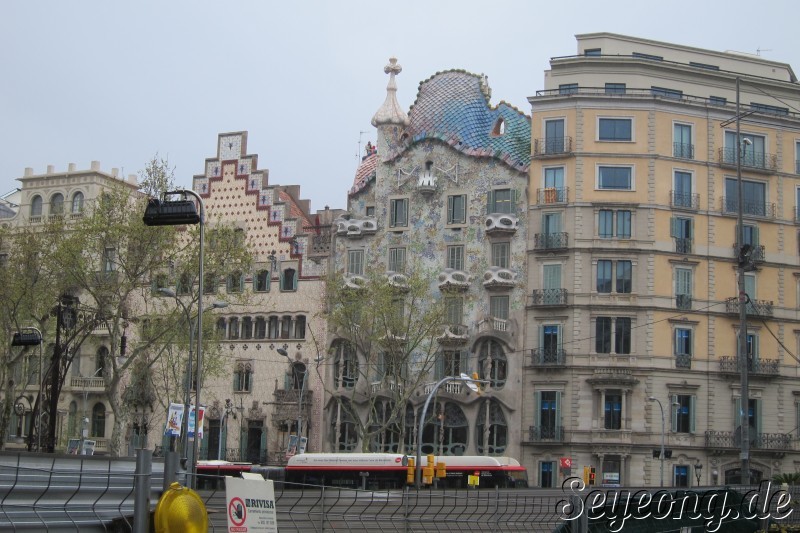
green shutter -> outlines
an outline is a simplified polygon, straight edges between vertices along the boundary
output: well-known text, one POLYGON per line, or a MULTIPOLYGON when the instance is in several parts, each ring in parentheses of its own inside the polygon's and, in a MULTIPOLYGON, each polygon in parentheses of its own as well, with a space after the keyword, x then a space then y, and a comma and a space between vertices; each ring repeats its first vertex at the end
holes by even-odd
POLYGON ((753 227, 752 238, 753 242, 752 243, 753 246, 758 246, 760 241, 759 240, 759 228, 756 226, 753 227))
POLYGON ((445 376, 444 361, 444 353, 440 351, 436 359, 435 368, 435 374, 437 379, 441 379, 445 376))
POLYGON ((553 265, 543 265, 543 289, 561 289, 561 264, 555 264, 553 265))
POLYGON ((495 211, 494 207, 495 199, 494 200, 495 195, 494 191, 490 190, 487 194, 487 214, 491 214, 495 211))
POLYGON ((296 290, 298 289, 298 285, 299 269, 295 269, 294 272, 293 285, 292 290, 296 290))
MULTIPOLYGON (((200 440, 199 459, 204 460, 208 460, 208 436, 204 434, 204 438, 200 440)), ((196 446, 199 439, 195 438, 195 444, 196 446)))
POLYGON ((670 220, 670 236, 674 238, 678 238, 680 235, 679 220, 675 217, 671 217, 670 220))

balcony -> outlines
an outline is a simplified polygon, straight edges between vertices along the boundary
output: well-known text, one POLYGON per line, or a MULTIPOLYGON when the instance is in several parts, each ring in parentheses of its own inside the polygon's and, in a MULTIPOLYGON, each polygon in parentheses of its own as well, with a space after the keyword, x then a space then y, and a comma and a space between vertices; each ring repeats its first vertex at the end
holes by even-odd
POLYGON ((568 233, 564 232, 556 232, 552 233, 538 233, 534 235, 534 249, 538 251, 546 251, 566 249, 568 246, 568 233))
MULTIPOLYGON (((748 216, 768 218, 775 218, 776 207, 774 203, 772 204, 763 202, 749 201, 744 201, 742 207, 743 215, 748 216)), ((724 214, 731 215, 738 215, 739 203, 736 197, 722 197, 722 204, 721 209, 724 214)))
MULTIPOLYGON (((755 152, 747 149, 741 158, 741 166, 746 169, 767 172, 775 171, 777 168, 777 156, 774 154, 769 154, 761 152, 755 152)), ((736 147, 719 148, 719 164, 722 166, 735 168, 737 164, 736 157, 736 147)))
POLYGON ((406 292, 410 290, 407 276, 403 274, 389 271, 386 275, 389 285, 393 288, 401 292, 406 292))
POLYGON ((560 443, 564 441, 564 428, 561 426, 529 426, 528 442, 545 443, 549 442, 560 443))
POLYGON ((677 309, 684 310, 692 310, 692 296, 684 294, 677 294, 676 297, 676 305, 677 309))
MULTIPOLYGON (((764 317, 773 317, 773 301, 755 300, 750 300, 746 305, 746 314, 748 315, 764 317)), ((726 299, 726 312, 730 314, 734 314, 738 315, 740 311, 740 306, 739 297, 730 297, 726 299)))
POLYGON ((398 394, 402 394, 405 389, 405 385, 402 379, 390 378, 387 377, 379 381, 371 383, 371 390, 373 394, 383 391, 387 391, 398 394))
POLYGON ((436 339, 440 345, 447 346, 459 346, 465 344, 469 339, 469 330, 468 326, 460 324, 450 324, 444 326, 444 331, 442 335, 436 339))
MULTIPOLYGON (((753 263, 763 263, 765 260, 765 245, 751 245, 750 258, 753 263)), ((733 256, 736 260, 739 256, 739 251, 740 247, 737 242, 733 246, 733 256)))
POLYGON ((483 318, 478 324, 478 332, 482 334, 490 334, 504 339, 510 342, 515 337, 516 331, 516 327, 514 322, 508 319, 497 318, 489 316, 490 317, 483 318))
MULTIPOLYGON (((754 432, 751 425, 750 440, 750 447, 753 449, 768 450, 792 450, 792 438, 791 434, 776 433, 760 433, 754 432)), ((706 448, 724 448, 739 449, 741 445, 740 431, 705 431, 705 444, 706 448)))
POLYGON ((447 268, 439 274, 438 281, 438 286, 441 291, 446 292, 463 292, 469 289, 470 282, 469 277, 467 273, 461 270, 456 270, 451 268, 447 268))
POLYGON ((565 367, 566 354, 565 350, 560 348, 548 348, 536 348, 531 350, 531 365, 534 367, 565 367))
POLYGON ((688 254, 692 253, 692 238, 675 238, 675 249, 676 253, 684 254, 688 254))
POLYGON ((537 203, 540 205, 544 205, 563 204, 568 202, 568 188, 549 188, 537 189, 537 203))
POLYGON ((691 369, 692 359, 691 354, 675 354, 675 368, 687 369, 691 369))
POLYGON ((557 157, 572 153, 573 147, 572 137, 566 136, 564 137, 546 138, 534 139, 534 144, 533 157, 557 157))
POLYGON ((377 230, 377 225, 375 219, 371 218, 366 218, 364 219, 337 219, 335 223, 337 228, 336 233, 341 236, 345 236, 350 239, 359 239, 365 235, 375 234, 377 230))
POLYGON ((676 191, 670 191, 671 207, 675 209, 691 210, 695 211, 699 209, 700 205, 700 198, 699 194, 678 192, 676 191))
POLYGON ((362 290, 366 287, 367 279, 363 276, 353 274, 349 274, 344 277, 344 284, 345 288, 353 290, 362 290))
MULTIPOLYGON (((438 390, 440 392, 444 392, 453 395, 457 396, 461 395, 466 388, 463 382, 457 381, 452 381, 442 384, 438 390)), ((424 394, 428 395, 432 392, 434 387, 435 387, 436 383, 429 383, 424 385, 424 394)))
POLYGON ((483 279, 483 287, 488 290, 507 290, 515 287, 517 283, 517 274, 506 268, 501 268, 496 266, 488 269, 484 274, 483 279))
MULTIPOLYGON (((748 356, 748 373, 753 375, 776 376, 780 375, 780 361, 772 359, 763 359, 757 358, 754 360, 748 356)), ((719 370, 723 373, 731 373, 740 374, 739 356, 724 356, 719 358, 719 370)))
POLYGON ((487 235, 512 235, 517 232, 519 220, 515 215, 500 213, 492 213, 487 215, 485 223, 485 227, 487 235))
POLYGON ((102 376, 92 377, 71 376, 68 381, 70 389, 74 392, 76 391, 94 393, 101 393, 105 391, 105 380, 102 376))
POLYGON ((684 159, 694 159, 694 144, 689 144, 674 142, 673 145, 673 157, 684 159))
POLYGON ((567 298, 568 294, 567 289, 559 288, 557 289, 535 289, 532 291, 531 306, 563 306, 567 305, 567 298))

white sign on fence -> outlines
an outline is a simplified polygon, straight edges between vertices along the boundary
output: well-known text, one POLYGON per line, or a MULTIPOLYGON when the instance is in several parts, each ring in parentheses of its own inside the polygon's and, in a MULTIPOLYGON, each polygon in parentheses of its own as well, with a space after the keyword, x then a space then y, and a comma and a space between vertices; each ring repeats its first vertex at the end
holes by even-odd
POLYGON ((277 516, 274 495, 274 482, 270 480, 254 480, 226 477, 227 520, 229 533, 277 533, 277 516))

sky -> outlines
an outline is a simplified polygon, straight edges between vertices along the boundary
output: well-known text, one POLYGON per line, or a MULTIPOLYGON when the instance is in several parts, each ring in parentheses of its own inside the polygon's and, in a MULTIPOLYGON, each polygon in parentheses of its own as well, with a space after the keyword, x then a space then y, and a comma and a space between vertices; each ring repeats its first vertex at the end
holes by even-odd
POLYGON ((190 187, 192 176, 203 172, 205 159, 215 157, 218 133, 248 131, 248 154, 258 154, 258 169, 269 169, 271 184, 301 185, 300 197, 311 201, 311 209, 344 208, 362 148, 377 137, 370 120, 385 99, 388 77, 382 70, 393 55, 403 69, 397 79, 399 104, 407 111, 415 99, 419 83, 441 70, 460 69, 488 76, 493 106, 502 100, 530 115, 529 97, 542 87, 550 58, 577 54, 576 33, 611 32, 719 51, 734 50, 789 64, 800 74, 800 46, 796 0, 631 2, 492 0, 405 0, 396 2, 349 0, 300 0, 280 2, 269 0, 141 0, 136 2, 40 0, 3 0, 0 4, 0 196, 14 189, 27 166, 40 175, 51 165, 63 172, 73 162, 79 170, 98 160, 104 172, 119 167, 121 175, 137 174, 155 154, 168 159, 180 187, 190 187))

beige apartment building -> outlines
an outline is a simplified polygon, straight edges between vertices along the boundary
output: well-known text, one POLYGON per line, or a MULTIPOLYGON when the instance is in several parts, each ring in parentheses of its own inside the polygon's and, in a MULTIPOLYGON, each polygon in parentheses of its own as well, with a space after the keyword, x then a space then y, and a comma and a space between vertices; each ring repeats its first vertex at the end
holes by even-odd
POLYGON ((524 372, 522 461, 528 466, 532 485, 556 486, 567 473, 582 476, 584 467, 595 467, 597 484, 659 486, 663 472, 663 486, 689 486, 736 482, 740 477, 740 375, 737 351, 740 322, 737 279, 738 233, 737 146, 742 150, 744 243, 752 246, 754 268, 746 273, 751 477, 754 482, 800 467, 798 445, 798 374, 800 263, 798 259, 798 207, 800 200, 800 87, 791 66, 751 54, 712 51, 607 33, 577 35, 577 54, 552 58, 543 89, 532 96, 532 155, 530 181, 528 280, 531 294, 527 309, 526 338, 531 350, 524 372), (737 139, 737 78, 741 108, 737 139), (563 457, 571 459, 571 471, 564 469, 563 457), (662 437, 667 453, 659 460, 662 437))

